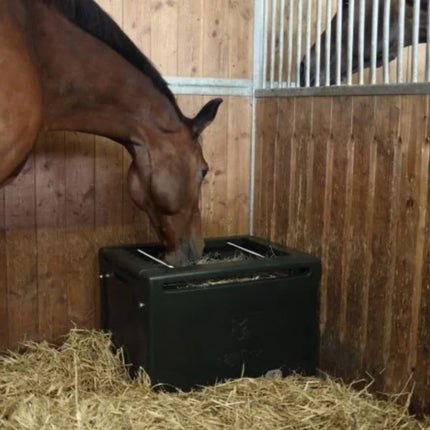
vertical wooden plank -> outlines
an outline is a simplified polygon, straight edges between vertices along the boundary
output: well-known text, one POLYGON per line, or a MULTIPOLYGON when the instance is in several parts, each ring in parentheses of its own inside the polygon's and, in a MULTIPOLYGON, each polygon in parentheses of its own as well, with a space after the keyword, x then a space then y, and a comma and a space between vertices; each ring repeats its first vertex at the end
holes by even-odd
MULTIPOLYGON (((136 45, 147 57, 151 58, 151 5, 149 1, 122 0, 122 10, 123 14, 122 23, 123 28, 126 33, 133 41, 136 45)), ((119 24, 119 11, 115 11, 115 18, 119 24)), ((117 3, 121 3, 115 0, 109 0, 117 3)))
POLYGON ((229 70, 229 44, 228 25, 229 7, 226 7, 226 0, 205 0, 203 3, 203 19, 202 52, 202 70, 203 76, 215 78, 228 76, 229 70))
POLYGON ((151 59, 162 74, 172 76, 177 75, 178 66, 177 62, 178 56, 178 0, 150 0, 151 10, 150 14, 151 26, 151 59))
POLYGON ((429 100, 427 97, 426 114, 427 125, 426 134, 426 138, 422 145, 420 153, 419 218, 417 237, 417 244, 418 256, 422 255, 422 262, 417 261, 417 277, 414 283, 417 288, 421 287, 419 301, 418 303, 413 303, 413 318, 418 317, 418 321, 416 347, 410 360, 410 364, 415 367, 415 380, 417 384, 414 391, 413 402, 413 412, 430 414, 430 348, 429 344, 430 332, 430 220, 430 146, 428 117, 429 111, 429 100))
POLYGON ((5 188, 5 203, 6 207, 5 216, 7 257, 7 266, 6 271, 7 285, 9 343, 11 347, 24 339, 38 339, 37 255, 35 215, 35 181, 34 156, 30 155, 23 169, 10 185, 5 188))
POLYGON ((413 319, 412 310, 413 298, 419 293, 414 291, 414 283, 416 260, 417 232, 419 215, 419 200, 421 167, 420 163, 422 143, 425 139, 426 127, 426 96, 403 96, 401 102, 401 163, 399 198, 399 223, 397 231, 397 242, 395 266, 395 281, 393 290, 390 350, 387 366, 385 386, 391 392, 400 392, 403 388, 412 371, 409 367, 410 346, 410 339, 416 335, 417 326, 411 324, 413 319))
POLYGON ((350 194, 351 198, 351 209, 350 226, 346 240, 351 246, 348 260, 348 268, 345 274, 345 280, 347 287, 346 296, 345 350, 343 368, 350 379, 361 377, 363 349, 365 341, 365 333, 367 321, 367 308, 368 288, 370 272, 369 245, 369 239, 373 216, 371 209, 372 205, 366 204, 369 200, 370 188, 370 157, 369 142, 372 142, 375 133, 374 112, 375 97, 353 97, 352 133, 354 142, 353 175, 350 194))
POLYGON ((261 223, 263 219, 262 214, 262 202, 264 191, 262 186, 264 171, 263 173, 262 163, 264 147, 264 134, 266 127, 266 106, 271 99, 266 98, 260 98, 255 102, 257 103, 256 110, 256 127, 255 150, 255 161, 254 184, 253 227, 255 236, 263 237, 263 229, 261 223))
POLYGON ((296 98, 279 98, 278 131, 278 137, 276 141, 275 154, 275 168, 276 174, 274 177, 274 193, 275 197, 273 201, 274 207, 272 210, 274 223, 272 230, 272 237, 274 241, 285 245, 289 245, 287 242, 287 234, 289 223, 289 203, 292 200, 290 195, 291 165, 291 150, 295 128, 295 102, 296 98))
POLYGON ((313 104, 312 145, 313 147, 313 164, 308 166, 312 171, 312 188, 308 198, 311 209, 307 219, 308 230, 307 245, 308 250, 318 256, 322 258, 322 245, 324 226, 324 216, 325 191, 327 184, 326 172, 328 144, 329 142, 332 123, 331 98, 321 97, 315 97, 313 104))
POLYGON ((263 206, 265 222, 265 238, 270 239, 273 237, 273 231, 275 227, 274 218, 277 197, 275 190, 275 178, 277 177, 276 164, 276 149, 279 137, 279 98, 271 99, 271 105, 267 119, 268 121, 267 137, 264 143, 263 164, 263 171, 266 179, 263 183, 265 202, 263 206))
POLYGON ((307 199, 308 186, 307 167, 308 169, 307 157, 310 147, 312 128, 312 114, 313 98, 309 97, 301 98, 297 97, 295 107, 295 130, 294 137, 295 171, 291 173, 295 175, 290 185, 295 188, 291 196, 290 207, 292 216, 290 220, 292 227, 289 244, 304 250, 306 246, 306 223, 307 199))
POLYGON ((96 264, 96 252, 94 228, 95 218, 95 206, 94 195, 95 183, 94 172, 95 159, 94 136, 68 132, 66 136, 66 229, 67 259, 68 269, 66 275, 68 294, 70 319, 79 327, 92 328, 95 324, 96 264))
POLYGON ((333 99, 333 121, 332 125, 333 151, 328 161, 327 168, 332 177, 328 179, 331 189, 329 199, 330 212, 328 222, 326 239, 327 243, 326 259, 327 293, 326 299, 327 311, 324 330, 321 337, 322 359, 323 369, 333 372, 337 375, 342 375, 342 367, 339 359, 342 349, 340 336, 345 292, 342 287, 342 269, 344 248, 344 232, 346 203, 346 192, 348 161, 348 144, 350 140, 351 130, 352 102, 350 97, 338 97, 333 99))
POLYGON ((264 101, 264 123, 260 134, 258 140, 259 149, 257 153, 258 159, 257 164, 260 169, 261 189, 258 202, 259 208, 258 219, 255 220, 259 226, 259 235, 264 238, 270 239, 272 225, 271 221, 273 206, 275 200, 274 187, 274 163, 275 149, 277 137, 278 103, 278 98, 272 98, 264 101))
POLYGON ((228 144, 227 153, 227 215, 226 224, 228 235, 239 234, 247 234, 249 226, 249 191, 250 169, 250 143, 251 121, 251 100, 246 97, 230 97, 228 115, 228 127, 227 140, 228 144))
POLYGON ((38 285, 39 330, 40 338, 52 341, 67 333, 69 326, 66 275, 68 269, 66 254, 67 246, 65 228, 66 209, 65 194, 65 134, 61 132, 52 132, 41 136, 36 147, 35 163, 36 173, 36 212, 35 216, 37 225, 38 285))
POLYGON ((7 264, 6 266, 7 259, 6 236, 5 213, 5 187, 2 188, 0 188, 0 349, 4 348, 9 344, 8 333, 7 289, 7 264))
POLYGON ((252 0, 229 0, 229 28, 228 32, 229 38, 229 77, 239 79, 251 78, 252 64, 252 39, 253 5, 252 0))
POLYGON ((398 97, 377 97, 375 109, 375 124, 376 124, 374 144, 377 146, 377 150, 374 168, 376 173, 375 182, 375 199, 372 242, 370 243, 372 256, 371 275, 369 286, 367 334, 363 365, 375 379, 375 389, 382 389, 384 376, 382 372, 386 366, 386 343, 392 314, 391 307, 392 280, 390 276, 390 264, 392 264, 393 240, 395 226, 392 212, 393 198, 394 148, 398 138, 398 128, 400 111, 398 97))
POLYGON ((203 29, 202 20, 202 9, 203 5, 201 0, 194 1, 184 0, 178 0, 178 76, 200 76, 202 72, 202 33, 203 29))

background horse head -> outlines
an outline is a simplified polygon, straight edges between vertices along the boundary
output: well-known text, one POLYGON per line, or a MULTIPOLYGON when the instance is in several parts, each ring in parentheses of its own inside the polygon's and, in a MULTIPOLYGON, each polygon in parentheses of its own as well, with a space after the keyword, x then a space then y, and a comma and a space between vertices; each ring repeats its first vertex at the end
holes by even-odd
POLYGON ((0 57, 3 61, 0 76, 0 185, 15 173, 33 147, 38 133, 42 130, 64 130, 85 132, 108 137, 125 146, 133 159, 127 179, 132 200, 148 214, 152 224, 166 248, 166 260, 174 265, 184 265, 200 257, 203 250, 199 204, 200 187, 208 167, 201 150, 200 135, 215 117, 222 99, 213 99, 192 119, 185 117, 177 105, 173 95, 157 70, 115 23, 93 0, 0 0, 0 57))
MULTIPOLYGON (((340 37, 342 42, 341 53, 341 80, 347 76, 347 45, 349 21, 349 8, 351 3, 347 0, 343 0, 342 12, 342 24, 340 37)), ((390 34, 389 41, 389 60, 396 58, 398 53, 398 34, 399 0, 392 0, 391 4, 389 30, 390 34)), ((365 6, 364 51, 363 58, 364 68, 370 67, 371 61, 371 48, 373 1, 366 1, 365 6)), ((330 62, 328 66, 330 73, 330 86, 336 82, 336 60, 337 14, 332 18, 331 25, 330 50, 330 62)), ((353 25, 354 31, 352 53, 352 73, 358 71, 359 58, 358 35, 360 1, 356 0, 354 4, 353 25)), ((383 35, 384 1, 379 0, 378 13, 378 31, 376 51, 377 67, 382 66, 383 50, 383 35)), ((413 0, 406 0, 405 5, 404 36, 404 47, 412 45, 413 11, 413 0)), ((420 4, 419 33, 419 43, 426 43, 427 33, 427 7, 428 0, 423 0, 420 4)), ((327 70, 325 53, 327 41, 327 33, 325 30, 320 36, 321 48, 321 62, 319 80, 321 85, 325 85, 327 70)), ((311 48, 309 61, 310 69, 310 86, 314 86, 316 79, 316 43, 311 48)), ((300 86, 305 86, 305 72, 306 56, 304 56, 300 65, 300 86)))

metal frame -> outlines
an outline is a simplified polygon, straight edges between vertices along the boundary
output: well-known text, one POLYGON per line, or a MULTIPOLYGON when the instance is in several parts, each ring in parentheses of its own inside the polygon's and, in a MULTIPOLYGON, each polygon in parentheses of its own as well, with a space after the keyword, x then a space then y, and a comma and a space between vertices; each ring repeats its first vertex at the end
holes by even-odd
POLYGON ((430 83, 404 83, 402 84, 393 84, 387 85, 383 84, 375 85, 362 85, 340 86, 318 87, 301 88, 281 89, 260 89, 255 91, 255 98, 268 97, 285 97, 310 96, 314 97, 323 96, 334 96, 389 95, 397 95, 430 94, 430 83))

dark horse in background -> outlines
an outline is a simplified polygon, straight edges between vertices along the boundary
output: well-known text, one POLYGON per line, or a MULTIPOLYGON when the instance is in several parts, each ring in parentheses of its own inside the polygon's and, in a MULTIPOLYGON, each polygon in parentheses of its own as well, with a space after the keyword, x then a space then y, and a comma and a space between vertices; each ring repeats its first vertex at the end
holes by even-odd
MULTIPOLYGON (((390 35, 389 42, 389 60, 396 58, 398 53, 398 30, 399 0, 391 0, 389 31, 390 35)), ((371 50, 373 1, 366 0, 365 5, 364 56, 364 69, 371 66, 371 50)), ((343 0, 341 38, 342 42, 341 55, 341 80, 347 76, 347 45, 349 16, 348 12, 350 1, 343 0)), ((331 21, 331 40, 329 68, 330 72, 330 85, 335 84, 336 76, 336 64, 337 14, 331 21)), ((359 0, 354 1, 354 33, 352 59, 352 73, 358 72, 359 56, 358 39, 359 17, 359 0)), ((413 13, 413 6, 414 0, 405 0, 404 47, 412 45, 413 13)), ((383 32, 384 0, 379 0, 378 19, 378 31, 376 53, 377 68, 382 65, 383 51, 383 32)), ((420 5, 418 43, 425 43, 427 39, 427 20, 428 0, 421 0, 420 5)), ((325 52, 327 40, 326 30, 320 35, 321 48, 320 85, 324 85, 326 80, 325 52)), ((315 86, 316 60, 316 45, 311 46, 310 59, 310 86, 315 86)), ((305 55, 300 65, 300 85, 305 86, 305 55)))
POLYGON ((175 265, 185 265, 201 256, 203 249, 200 214, 198 204, 201 183, 209 167, 203 156, 199 138, 203 130, 215 118, 221 99, 211 100, 192 120, 183 115, 161 75, 107 14, 92 0, 0 0, 0 185, 17 174, 34 145, 40 131, 52 130, 79 131, 104 136, 125 146, 133 159, 128 174, 128 186, 133 201, 148 214, 152 224, 166 248, 166 260, 175 265))

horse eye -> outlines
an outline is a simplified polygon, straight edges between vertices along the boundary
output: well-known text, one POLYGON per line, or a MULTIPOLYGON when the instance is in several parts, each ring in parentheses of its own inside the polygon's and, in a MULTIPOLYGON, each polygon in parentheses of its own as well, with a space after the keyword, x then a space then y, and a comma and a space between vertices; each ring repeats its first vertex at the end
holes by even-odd
POLYGON ((206 167, 202 169, 201 172, 202 179, 204 179, 206 176, 208 172, 208 168, 206 167))

